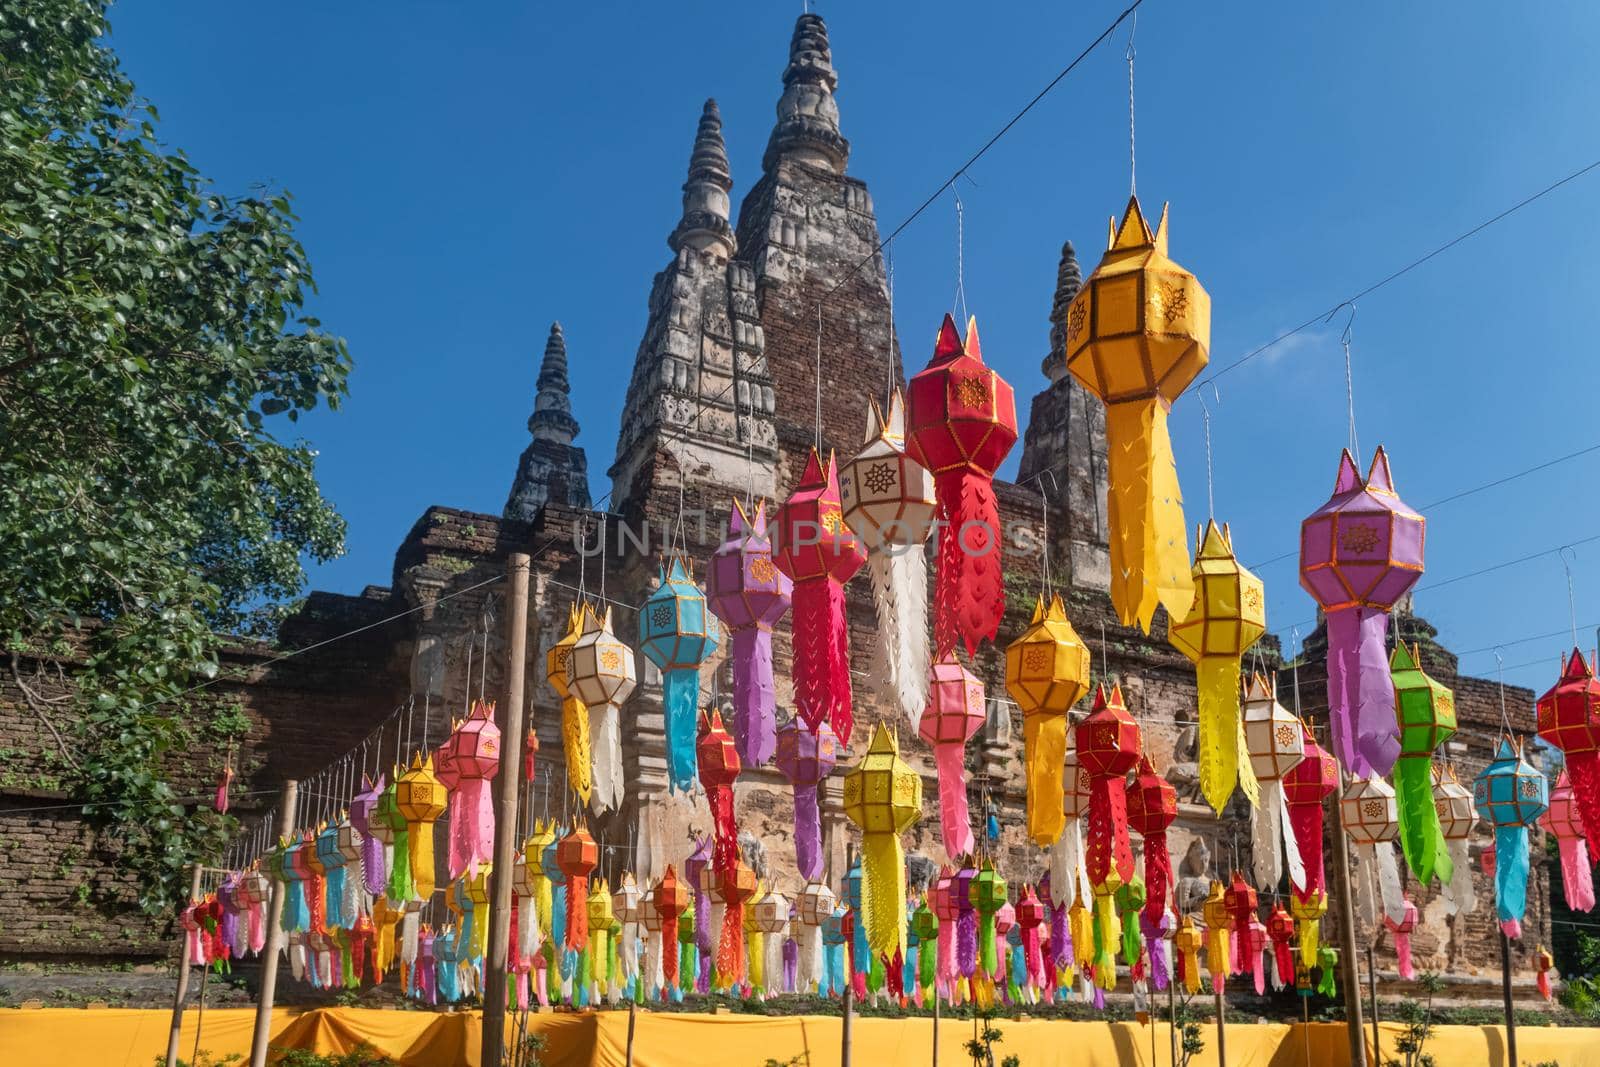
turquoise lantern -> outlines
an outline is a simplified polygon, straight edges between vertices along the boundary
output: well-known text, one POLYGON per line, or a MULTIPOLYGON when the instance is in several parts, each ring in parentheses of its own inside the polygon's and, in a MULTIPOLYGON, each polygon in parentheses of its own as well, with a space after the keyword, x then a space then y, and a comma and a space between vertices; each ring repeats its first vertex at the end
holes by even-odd
POLYGON ((663 703, 669 782, 674 790, 691 791, 696 783, 696 740, 700 666, 717 647, 716 619, 708 612, 705 596, 692 579, 688 566, 680 555, 661 568, 659 587, 644 601, 639 613, 640 650, 663 672, 663 703))
POLYGON ((1498 916, 1503 930, 1509 938, 1521 938, 1520 923, 1525 913, 1527 884, 1529 875, 1529 847, 1528 830, 1548 809, 1548 781, 1523 756, 1520 742, 1504 735, 1498 743, 1493 761, 1476 777, 1474 784, 1474 804, 1479 815, 1493 826, 1495 837, 1495 893, 1498 916))

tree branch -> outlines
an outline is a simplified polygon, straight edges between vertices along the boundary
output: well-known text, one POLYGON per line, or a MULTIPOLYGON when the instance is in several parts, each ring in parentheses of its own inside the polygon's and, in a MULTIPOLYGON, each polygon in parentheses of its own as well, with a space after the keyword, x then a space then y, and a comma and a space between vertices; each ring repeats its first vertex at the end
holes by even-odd
POLYGON ((26 701, 35 714, 53 737, 63 758, 75 771, 81 769, 77 759, 73 756, 60 733, 50 718, 44 705, 47 701, 24 681, 21 671, 18 653, 13 649, 10 654, 11 669, 16 682, 26 701))

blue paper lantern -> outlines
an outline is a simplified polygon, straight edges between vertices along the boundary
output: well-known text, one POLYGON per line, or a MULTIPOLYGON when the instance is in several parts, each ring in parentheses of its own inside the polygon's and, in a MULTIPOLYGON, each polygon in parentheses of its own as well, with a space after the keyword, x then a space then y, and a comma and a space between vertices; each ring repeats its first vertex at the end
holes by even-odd
POLYGON ((1494 759, 1476 778, 1474 784, 1474 804, 1479 816, 1493 826, 1496 842, 1495 892, 1498 917, 1507 936, 1513 938, 1521 937, 1520 923, 1525 913, 1529 862, 1528 830, 1548 808, 1548 780, 1522 757, 1521 744, 1508 737, 1502 737, 1497 746, 1494 759))
POLYGON ((715 649, 719 640, 715 618, 708 613, 705 596, 692 579, 683 557, 676 556, 660 570, 660 586, 644 601, 639 613, 640 650, 663 672, 663 700, 669 783, 674 790, 692 791, 696 778, 695 748, 700 666, 715 649))

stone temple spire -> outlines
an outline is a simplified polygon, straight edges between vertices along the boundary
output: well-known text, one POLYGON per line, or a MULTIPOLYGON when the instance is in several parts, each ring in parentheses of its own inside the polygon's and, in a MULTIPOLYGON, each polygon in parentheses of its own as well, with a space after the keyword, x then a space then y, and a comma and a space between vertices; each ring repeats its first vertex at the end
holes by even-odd
POLYGON ((1064 243, 1058 267, 1057 284, 1050 314, 1050 351, 1041 364, 1042 371, 1053 383, 1067 374, 1065 346, 1068 308, 1082 286, 1082 276, 1072 243, 1069 239, 1064 243))
POLYGON ((534 411, 527 422, 534 439, 569 446, 581 430, 571 411, 567 356, 564 337, 560 323, 555 321, 551 326, 537 383, 538 390, 534 411))
POLYGON ((571 410, 566 344, 560 323, 552 323, 537 381, 538 391, 533 412, 527 423, 533 439, 522 454, 504 512, 505 517, 531 523, 547 503, 585 509, 590 505, 585 451, 571 444, 581 429, 571 410))
POLYGON ((721 131, 722 121, 715 99, 708 99, 703 108, 690 160, 688 176, 683 186, 683 215, 667 241, 675 252, 684 246, 720 254, 723 259, 731 258, 735 247, 734 234, 730 221, 731 172, 721 131))
POLYGON ((849 152, 849 142, 840 134, 838 108, 833 95, 838 79, 833 67, 826 25, 819 15, 808 13, 799 17, 792 36, 789 62, 782 76, 785 88, 777 107, 777 122, 763 158, 763 169, 770 172, 781 158, 790 158, 839 174, 844 172, 849 152))

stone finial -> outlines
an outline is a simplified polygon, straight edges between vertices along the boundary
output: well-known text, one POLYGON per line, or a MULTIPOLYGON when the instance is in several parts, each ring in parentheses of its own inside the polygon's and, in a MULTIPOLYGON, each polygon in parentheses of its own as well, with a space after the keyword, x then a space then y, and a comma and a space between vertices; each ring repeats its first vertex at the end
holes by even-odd
POLYGON ((777 106, 777 122, 763 158, 763 169, 770 172, 781 158, 790 158, 838 173, 844 172, 849 152, 849 142, 840 134, 838 107, 833 95, 837 87, 837 76, 832 65, 830 44, 825 23, 819 15, 808 13, 799 17, 791 41, 789 62, 782 76, 785 88, 777 106))
POLYGON ((1066 355, 1066 326, 1069 305, 1082 287, 1082 275, 1071 240, 1064 242, 1058 267, 1057 282, 1049 319, 1051 323, 1050 338, 1050 352, 1041 364, 1042 372, 1054 383, 1067 374, 1066 355))
POLYGON ((534 411, 527 422, 534 439, 569 446, 581 430, 571 411, 567 355, 563 332, 558 321, 551 326, 537 383, 538 391, 534 411))
POLYGON ((686 245, 701 251, 719 251, 724 259, 731 257, 735 248, 734 232, 730 223, 729 191, 732 187, 731 171, 721 131, 722 124, 719 110, 714 98, 705 102, 692 150, 687 179, 683 186, 683 215, 667 242, 675 252, 686 245))

